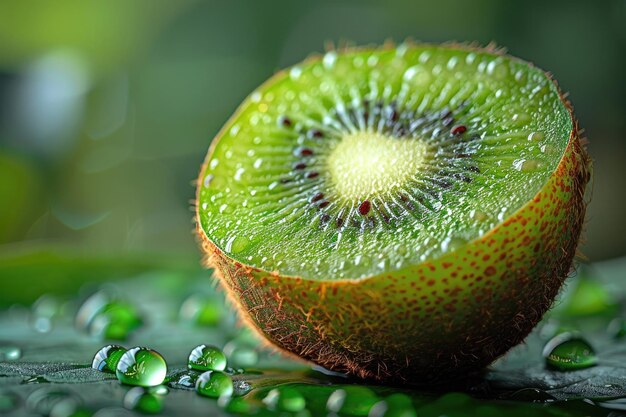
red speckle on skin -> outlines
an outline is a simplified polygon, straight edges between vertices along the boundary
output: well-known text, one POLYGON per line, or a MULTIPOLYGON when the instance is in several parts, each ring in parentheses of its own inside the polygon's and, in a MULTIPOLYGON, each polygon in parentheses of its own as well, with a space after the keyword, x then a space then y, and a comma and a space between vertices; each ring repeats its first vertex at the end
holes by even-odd
POLYGON ((447 262, 443 262, 442 265, 444 269, 447 269, 453 266, 453 263, 447 262))
POLYGON ((432 280, 432 279, 428 281, 427 284, 429 286, 433 286, 435 284, 435 280, 432 280))
POLYGON ((457 136, 462 134, 466 132, 467 131, 467 127, 463 125, 457 125, 451 128, 451 134, 457 136))
POLYGON ((491 266, 490 266, 486 268, 484 272, 486 276, 491 276, 495 275, 497 271, 496 271, 495 267, 491 266))
POLYGON ((371 203, 369 200, 365 200, 359 205, 358 209, 359 213, 363 216, 366 216, 370 211, 371 207, 371 203))

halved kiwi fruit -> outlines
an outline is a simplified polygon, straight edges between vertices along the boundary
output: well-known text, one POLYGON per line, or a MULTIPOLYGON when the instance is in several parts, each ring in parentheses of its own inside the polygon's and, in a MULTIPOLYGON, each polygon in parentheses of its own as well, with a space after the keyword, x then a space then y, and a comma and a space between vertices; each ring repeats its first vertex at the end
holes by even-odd
POLYGON ((584 189, 589 177, 589 163, 570 108, 550 76, 530 64, 494 50, 469 47, 403 44, 397 47, 347 49, 313 57, 273 77, 251 94, 215 138, 200 174, 197 195, 197 226, 208 260, 247 322, 273 345, 335 371, 384 382, 426 383, 479 370, 525 338, 553 301, 571 267, 585 213, 584 189))

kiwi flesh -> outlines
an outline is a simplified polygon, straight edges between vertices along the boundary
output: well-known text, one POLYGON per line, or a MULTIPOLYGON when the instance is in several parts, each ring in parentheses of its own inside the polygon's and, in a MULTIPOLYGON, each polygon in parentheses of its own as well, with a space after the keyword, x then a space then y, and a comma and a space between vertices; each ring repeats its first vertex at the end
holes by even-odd
POLYGON ((585 214, 584 190, 589 178, 589 162, 571 108, 550 76, 528 63, 493 49, 453 45, 404 44, 397 46, 345 49, 316 56, 275 75, 250 95, 214 139, 200 173, 197 192, 197 229, 208 261, 247 323, 272 345, 330 369, 377 381, 418 384, 453 378, 482 369, 526 337, 552 303, 572 265, 585 214))

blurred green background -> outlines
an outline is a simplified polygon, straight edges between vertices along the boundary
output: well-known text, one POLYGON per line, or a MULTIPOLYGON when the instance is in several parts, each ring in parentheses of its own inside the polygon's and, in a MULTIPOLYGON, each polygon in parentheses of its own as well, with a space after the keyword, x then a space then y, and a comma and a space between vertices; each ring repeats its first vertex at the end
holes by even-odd
POLYGON ((194 180, 212 137, 249 92, 280 68, 293 64, 314 52, 323 52, 326 42, 380 43, 386 40, 461 41, 493 42, 553 73, 570 96, 590 143, 589 148, 594 160, 594 178, 583 254, 593 261, 622 256, 626 251, 625 195, 626 161, 626 1, 501 1, 493 0, 463 1, 205 1, 135 0, 18 1, 0 2, 0 279, 6 295, 9 283, 38 274, 48 278, 31 288, 21 280, 19 290, 35 294, 72 280, 74 269, 91 270, 93 280, 105 273, 103 257, 132 270, 143 262, 163 262, 197 268, 200 257, 193 234, 191 202, 194 196, 194 180), (64 264, 57 274, 50 274, 50 262, 64 264))

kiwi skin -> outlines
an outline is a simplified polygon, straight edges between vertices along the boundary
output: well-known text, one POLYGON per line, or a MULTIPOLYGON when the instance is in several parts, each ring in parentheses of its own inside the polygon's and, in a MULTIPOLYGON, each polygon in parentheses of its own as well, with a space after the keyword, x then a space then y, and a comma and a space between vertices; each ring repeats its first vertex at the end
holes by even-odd
MULTIPOLYGON (((208 238, 197 220, 197 230, 206 258, 206 265, 213 268, 229 298, 239 311, 244 321, 274 347, 332 370, 383 383, 418 385, 447 381, 478 372, 525 338, 552 304, 571 268, 584 221, 586 205, 584 195, 590 176, 590 162, 569 102, 559 93, 572 118, 572 129, 566 149, 557 167, 543 187, 531 200, 486 234, 441 257, 396 271, 358 280, 311 280, 247 266, 229 257, 208 238)), ((453 49, 480 50, 474 47, 451 45, 453 49)), ((205 161, 211 160, 213 144, 205 161)), ((490 48, 486 52, 503 54, 490 48)))

